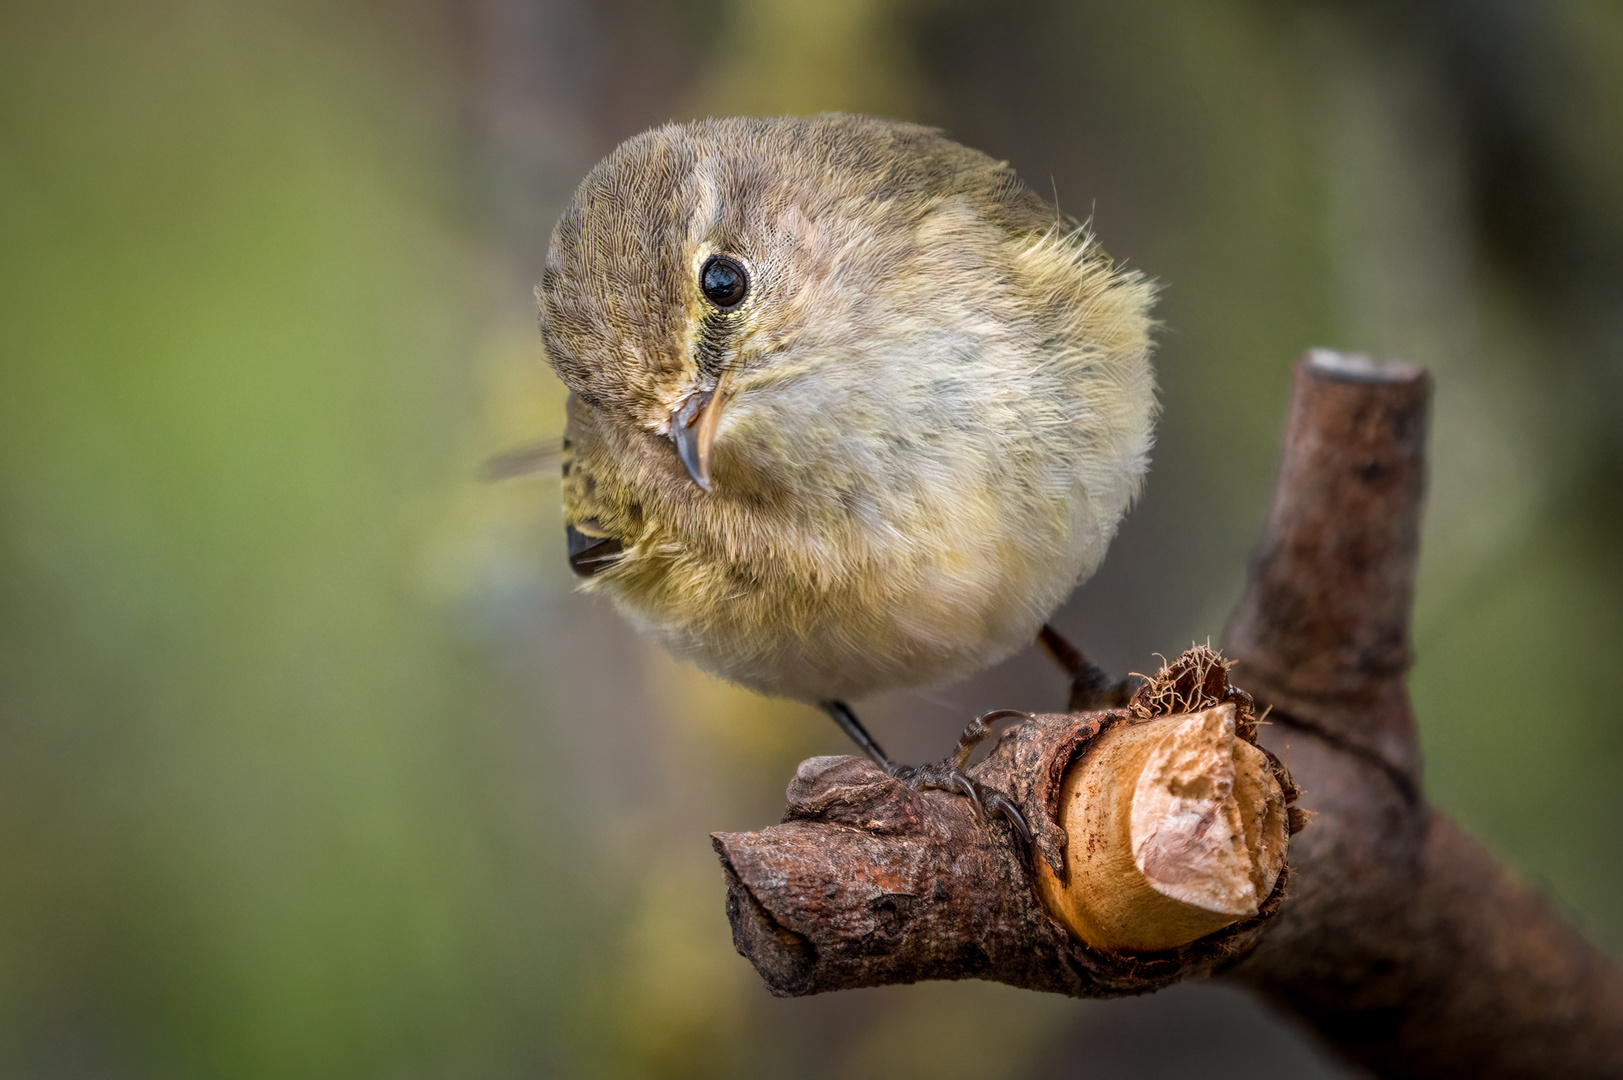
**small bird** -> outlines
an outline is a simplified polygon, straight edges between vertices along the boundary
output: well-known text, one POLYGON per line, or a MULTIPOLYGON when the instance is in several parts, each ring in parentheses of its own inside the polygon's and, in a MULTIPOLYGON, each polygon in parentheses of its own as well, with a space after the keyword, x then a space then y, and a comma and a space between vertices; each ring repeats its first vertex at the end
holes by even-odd
POLYGON ((623 143, 585 177, 553 233, 537 298, 547 359, 571 392, 562 466, 570 565, 675 654, 752 691, 819 704, 892 776, 974 794, 958 763, 933 771, 896 767, 845 703, 873 692, 952 680, 990 665, 1031 642, 1050 613, 1098 566, 1146 471, 1157 402, 1149 351, 1154 283, 1114 264, 1086 229, 1047 205, 1007 165, 923 126, 833 112, 811 117, 713 119, 654 128, 623 143))

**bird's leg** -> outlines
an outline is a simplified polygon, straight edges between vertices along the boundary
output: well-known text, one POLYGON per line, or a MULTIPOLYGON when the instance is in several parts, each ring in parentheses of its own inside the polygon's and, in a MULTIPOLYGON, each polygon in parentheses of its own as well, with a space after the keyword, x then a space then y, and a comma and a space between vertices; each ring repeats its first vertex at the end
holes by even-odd
POLYGON ((1139 683, 1139 677, 1130 675, 1116 680, 1072 645, 1051 626, 1045 624, 1038 633, 1038 644, 1071 679, 1067 711, 1081 712, 1125 706, 1139 683))
POLYGON ((935 789, 958 793, 969 799, 979 817, 990 809, 1004 817, 1024 842, 1031 843, 1032 835, 1018 808, 1002 793, 980 784, 968 775, 965 769, 976 746, 991 734, 993 722, 1001 719, 1027 716, 1015 710, 999 710, 978 716, 968 724, 952 754, 939 762, 916 766, 897 765, 883 750, 845 702, 830 699, 819 704, 850 738, 888 775, 906 784, 914 790, 935 789))
POLYGON ((864 753, 888 775, 896 776, 899 768, 861 723, 847 703, 837 700, 828 700, 820 703, 820 707, 831 716, 840 728, 862 749, 864 753))

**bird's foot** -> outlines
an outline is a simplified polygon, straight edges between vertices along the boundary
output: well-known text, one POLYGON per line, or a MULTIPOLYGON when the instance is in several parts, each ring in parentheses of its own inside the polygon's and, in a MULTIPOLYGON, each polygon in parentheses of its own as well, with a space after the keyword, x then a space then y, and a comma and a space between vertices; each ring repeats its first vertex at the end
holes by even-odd
POLYGON ((889 765, 885 771, 914 790, 941 790, 961 794, 969 800, 978 818, 984 821, 989 813, 1000 815, 1008 822, 1022 842, 1029 846, 1032 842, 1032 834, 1020 811, 1008 797, 1001 792, 978 782, 964 770, 975 748, 991 734, 993 723, 1008 718, 1025 718, 1027 714, 1014 710, 997 710, 977 717, 968 724, 952 754, 940 761, 916 766, 889 765))

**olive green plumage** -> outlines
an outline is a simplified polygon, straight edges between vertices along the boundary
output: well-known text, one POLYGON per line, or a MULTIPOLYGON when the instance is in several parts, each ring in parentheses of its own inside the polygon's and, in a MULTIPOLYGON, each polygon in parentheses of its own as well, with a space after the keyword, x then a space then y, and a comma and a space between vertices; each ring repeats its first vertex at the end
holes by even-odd
POLYGON ((969 674, 1026 644, 1046 617, 1099 562, 1145 471, 1155 409, 1149 338, 1153 286, 1139 274, 1117 269, 1086 233, 1041 201, 1007 166, 926 128, 872 118, 828 114, 807 118, 711 120, 654 129, 623 143, 584 180, 554 234, 538 296, 548 359, 572 392, 565 483, 566 518, 584 538, 612 538, 619 546, 589 581, 678 654, 759 692, 810 700, 844 698, 969 674), (713 408, 707 492, 672 447, 673 413, 713 408), (734 310, 721 310, 699 287, 702 268, 719 254, 746 272, 749 293, 734 310))

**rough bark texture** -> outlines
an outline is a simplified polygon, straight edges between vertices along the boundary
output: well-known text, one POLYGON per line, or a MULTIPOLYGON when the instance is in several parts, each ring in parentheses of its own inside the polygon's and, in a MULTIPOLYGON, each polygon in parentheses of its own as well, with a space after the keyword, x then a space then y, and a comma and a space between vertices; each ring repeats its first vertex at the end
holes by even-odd
POLYGON ((979 822, 962 796, 909 790, 855 758, 805 762, 790 789, 787 823, 756 833, 718 834, 736 943, 779 995, 920 979, 977 977, 1083 996, 1144 992, 1191 974, 1227 973, 1299 1016, 1350 1059, 1390 1076, 1623 1076, 1623 973, 1421 797, 1418 742, 1403 679, 1419 532, 1428 377, 1414 368, 1315 352, 1299 363, 1274 508, 1226 645, 1241 693, 1216 688, 1230 700, 1272 708, 1260 742, 1282 760, 1281 782, 1302 789, 1291 825, 1310 824, 1290 842, 1287 870, 1258 915, 1179 949, 1149 955, 1091 950, 1067 934, 1032 895, 1032 858, 1061 871, 1065 836, 1052 819, 1064 774, 1100 730, 1134 720, 1127 710, 1033 718, 1008 733, 974 775, 1010 795, 1036 833, 1033 852, 1016 843, 1005 825, 979 822))
POLYGON ((1114 954, 1090 948, 1070 935, 1039 901, 1033 880, 1034 858, 1062 870, 1065 835, 1055 823, 1066 766, 1104 729, 1143 721, 1120 709, 1104 713, 1037 715, 1006 734, 986 760, 971 770, 978 782, 1008 793, 1036 834, 1031 848, 1019 842, 1005 821, 978 819, 970 801, 955 793, 913 790, 859 757, 820 757, 803 762, 789 788, 786 822, 757 832, 714 834, 728 883, 728 912, 737 946, 754 964, 771 991, 782 996, 928 979, 984 978, 1027 988, 1083 996, 1111 996, 1155 990, 1193 972, 1208 972, 1255 945, 1263 925, 1278 912, 1288 874, 1284 874, 1256 913, 1192 944, 1153 953, 1114 954))
POLYGON ((1411 660, 1409 624, 1419 543, 1429 376, 1412 367, 1317 351, 1299 363, 1272 510, 1246 591, 1225 637, 1225 652, 1241 662, 1236 678, 1255 695, 1309 725, 1324 717, 1323 734, 1356 750, 1374 755, 1417 791, 1420 770, 1419 747, 1403 676, 1411 660))
POLYGON ((1349 1057, 1390 1076, 1623 1076, 1623 972, 1557 917, 1546 903, 1420 798, 1418 741, 1403 678, 1409 655, 1408 627, 1419 531, 1427 377, 1414 369, 1313 353, 1299 365, 1274 505, 1248 590, 1226 635, 1236 682, 1274 709, 1262 739, 1284 759, 1301 788, 1313 824, 1291 844, 1294 891, 1268 937, 1233 973, 1288 1010, 1297 1012, 1349 1057))

